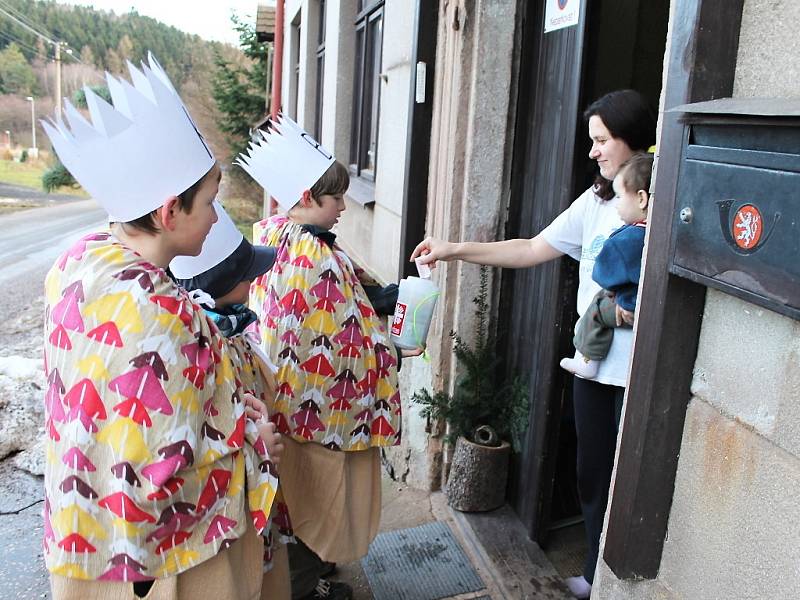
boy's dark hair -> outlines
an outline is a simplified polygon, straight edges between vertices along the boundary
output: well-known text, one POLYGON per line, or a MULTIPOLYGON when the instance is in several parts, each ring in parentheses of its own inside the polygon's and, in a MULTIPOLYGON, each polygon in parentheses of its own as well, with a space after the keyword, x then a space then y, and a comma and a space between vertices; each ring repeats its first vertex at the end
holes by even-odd
MULTIPOLYGON (((613 137, 625 141, 633 152, 644 152, 655 143, 656 125, 655 113, 647 101, 638 91, 627 89, 608 93, 591 104, 584 112, 584 117, 587 122, 593 116, 598 116, 613 137)), ((614 196, 612 181, 607 180, 598 174, 594 184, 595 193, 604 200, 609 200, 614 196)))
POLYGON ((310 189, 310 194, 314 198, 318 205, 321 205, 320 198, 324 195, 335 195, 344 194, 349 187, 350 182, 350 178, 348 170, 343 164, 338 161, 334 161, 333 163, 319 179, 310 189))
POLYGON ((644 153, 636 153, 623 164, 620 168, 617 176, 621 178, 622 183, 625 190, 635 192, 642 190, 649 193, 650 188, 653 164, 653 155, 644 153))
MULTIPOLYGON (((208 172, 190 187, 181 193, 177 195, 179 208, 187 213, 191 213, 195 196, 200 188, 207 179, 215 170, 213 166, 208 172)), ((152 234, 157 234, 159 230, 155 224, 155 218, 156 210, 153 211, 126 223, 125 225, 140 231, 152 234)), ((221 177, 221 172, 217 169, 217 171, 221 177)))

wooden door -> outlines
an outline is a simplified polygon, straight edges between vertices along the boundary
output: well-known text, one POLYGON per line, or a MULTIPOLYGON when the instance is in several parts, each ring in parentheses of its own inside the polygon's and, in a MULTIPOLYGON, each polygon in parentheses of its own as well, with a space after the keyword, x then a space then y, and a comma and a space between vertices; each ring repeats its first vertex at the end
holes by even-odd
MULTIPOLYGON (((586 0, 582 1, 579 25, 543 34, 544 2, 522 2, 521 10, 524 20, 512 179, 511 205, 506 237, 533 237, 574 200, 574 161, 577 130, 584 129, 580 120, 582 71, 586 22, 586 0)), ((558 358, 569 350, 573 324, 577 274, 574 261, 563 259, 531 269, 516 271, 507 270, 503 273, 500 314, 507 316, 500 329, 507 347, 508 367, 528 376, 531 401, 530 419, 523 450, 514 463, 509 499, 534 540, 541 541, 546 533, 556 465, 554 459, 565 396, 565 378, 558 366, 558 358)))
MULTIPOLYGON (((535 236, 590 185, 597 167, 588 157, 590 144, 582 113, 587 104, 609 91, 630 87, 641 91, 656 108, 660 91, 670 0, 583 0, 579 25, 548 33, 543 33, 543 2, 521 2, 524 18, 510 208, 506 238, 535 236)), ((507 367, 528 375, 532 405, 525 446, 514 465, 509 497, 532 539, 544 544, 550 521, 580 514, 574 480, 574 426, 571 420, 571 380, 558 366, 559 358, 573 353, 571 339, 576 316, 577 263, 567 257, 548 264, 518 272, 505 271, 502 282, 501 309, 508 361, 507 367)))

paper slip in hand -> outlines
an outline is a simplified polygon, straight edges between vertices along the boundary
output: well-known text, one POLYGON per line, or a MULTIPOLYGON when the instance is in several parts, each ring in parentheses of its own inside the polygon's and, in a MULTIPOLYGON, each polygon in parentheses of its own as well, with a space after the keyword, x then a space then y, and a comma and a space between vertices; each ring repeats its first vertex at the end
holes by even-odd
POLYGON ((432 274, 431 269, 428 264, 419 262, 422 257, 417 257, 415 260, 416 267, 420 278, 426 279, 430 279, 432 274))

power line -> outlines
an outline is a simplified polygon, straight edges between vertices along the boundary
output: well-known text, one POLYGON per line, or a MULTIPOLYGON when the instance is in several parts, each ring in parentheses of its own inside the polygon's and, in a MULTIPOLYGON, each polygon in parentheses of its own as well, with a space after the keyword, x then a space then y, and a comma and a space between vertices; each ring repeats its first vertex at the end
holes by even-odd
POLYGON ((19 19, 24 22, 32 28, 35 29, 44 35, 51 38, 55 37, 44 27, 32 21, 29 17, 13 6, 8 2, 4 0, 0 0, 0 5, 4 6, 6 10, 14 15, 19 19))
MULTIPOLYGON (((46 28, 32 20, 18 10, 13 7, 6 1, 0 0, 0 13, 4 13, 36 35, 55 45, 57 41, 54 41, 55 36, 49 32, 46 28)), ((65 50, 65 54, 75 61, 86 66, 94 67, 94 65, 90 65, 80 59, 75 49, 65 42, 60 41, 61 47, 65 50)))
POLYGON ((3 8, 0 8, 0 14, 3 14, 10 19, 19 25, 28 30, 34 34, 38 37, 49 43, 54 45, 56 42, 43 34, 32 27, 23 22, 3 8))
MULTIPOLYGON (((23 27, 41 39, 54 46, 58 43, 65 49, 69 49, 69 52, 65 52, 64 54, 77 62, 86 66, 92 67, 94 65, 89 65, 77 56, 74 49, 70 48, 68 44, 61 42, 57 42, 16 17, 0 6, 0 13, 6 16, 19 25, 23 27)), ((26 44, 17 38, 17 43, 26 44)), ((4 5, 0 0, 0 5, 6 6, 4 5)), ((37 50, 37 55, 41 56, 41 55, 37 50)), ((46 59, 50 57, 42 57, 46 59)), ((30 45, 27 46, 30 50, 30 45)))
POLYGON ((16 43, 18 45, 39 57, 46 60, 52 60, 46 54, 42 54, 40 50, 29 44, 21 39, 1 30, 0 35, 7 39, 10 42, 16 43))

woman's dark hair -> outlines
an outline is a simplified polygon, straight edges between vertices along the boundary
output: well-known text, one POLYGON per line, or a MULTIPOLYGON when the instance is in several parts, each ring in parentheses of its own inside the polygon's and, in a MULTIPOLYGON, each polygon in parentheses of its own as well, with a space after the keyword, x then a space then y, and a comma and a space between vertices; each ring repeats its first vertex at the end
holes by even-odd
MULTIPOLYGON (((656 119, 654 111, 645 98, 635 90, 628 89, 611 92, 603 96, 591 104, 584 112, 584 117, 587 122, 593 116, 599 116, 613 138, 624 140, 633 152, 644 152, 655 143, 656 125, 656 119)), ((604 200, 608 200, 614 196, 612 182, 598 174, 594 183, 595 193, 604 200)))
POLYGON ((349 187, 350 181, 349 173, 346 167, 338 161, 334 161, 333 163, 320 178, 310 189, 310 194, 314 198, 318 205, 321 205, 320 198, 324 195, 335 195, 344 194, 349 187))
MULTIPOLYGON (((212 173, 216 172, 221 176, 219 170, 212 167, 204 176, 183 192, 177 195, 179 207, 187 213, 191 213, 195 196, 203 184, 212 173)), ((151 234, 157 234, 159 230, 155 223, 156 210, 146 214, 131 221, 126 222, 125 225, 137 230, 151 234)))

